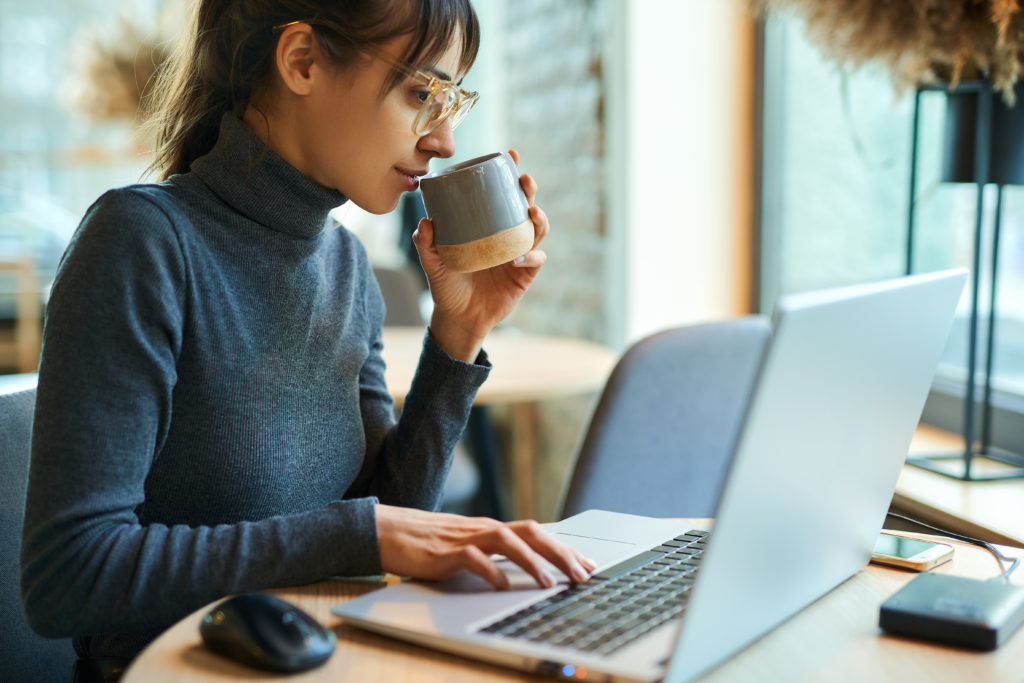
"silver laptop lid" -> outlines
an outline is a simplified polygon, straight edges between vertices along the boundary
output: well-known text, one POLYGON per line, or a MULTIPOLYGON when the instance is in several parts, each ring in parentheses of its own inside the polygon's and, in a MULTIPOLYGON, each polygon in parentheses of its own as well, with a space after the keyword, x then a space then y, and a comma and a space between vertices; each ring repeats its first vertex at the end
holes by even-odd
POLYGON ((868 562, 875 537, 882 525, 942 351, 967 276, 963 269, 779 298, 776 308, 773 337, 763 364, 717 509, 715 527, 678 638, 665 680, 674 683, 699 675, 760 636, 862 568, 868 562))

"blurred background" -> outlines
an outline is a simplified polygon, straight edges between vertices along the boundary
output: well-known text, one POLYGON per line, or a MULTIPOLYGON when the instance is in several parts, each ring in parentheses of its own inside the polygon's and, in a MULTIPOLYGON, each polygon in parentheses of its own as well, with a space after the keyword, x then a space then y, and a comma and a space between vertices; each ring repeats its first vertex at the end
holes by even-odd
MULTIPOLYGON (((537 202, 549 213, 548 265, 506 327, 591 340, 621 352, 631 341, 669 326, 768 311, 780 293, 898 276, 904 272, 914 90, 899 90, 881 67, 841 68, 810 41, 802 18, 784 11, 757 18, 744 0, 474 0, 484 29, 480 57, 464 85, 482 94, 477 108, 458 131, 458 160, 513 146, 540 187, 537 202)), ((0 234, 0 372, 34 372, 49 283, 64 247, 87 208, 105 189, 141 181, 149 143, 138 134, 137 93, 183 23, 183 0, 0 0, 0 234)), ((975 186, 940 182, 945 95, 937 92, 922 95, 917 169, 915 269, 920 271, 972 264, 975 186)), ((1024 198, 1016 186, 1004 190, 994 366, 995 443, 1024 444, 1024 237, 1024 198)), ((595 397, 553 401, 539 412, 538 496, 553 500, 595 397)), ((339 219, 362 238, 377 266, 396 267, 407 263, 409 222, 402 212, 372 217, 349 205, 336 210, 339 219)), ((957 388, 966 378, 966 297, 925 417, 958 432, 957 388)))

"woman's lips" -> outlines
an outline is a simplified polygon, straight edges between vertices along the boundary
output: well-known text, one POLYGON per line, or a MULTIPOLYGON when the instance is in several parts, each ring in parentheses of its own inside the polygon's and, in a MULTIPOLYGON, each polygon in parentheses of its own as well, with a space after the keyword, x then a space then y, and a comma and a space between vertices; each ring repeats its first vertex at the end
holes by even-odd
POLYGON ((398 167, 394 167, 398 173, 407 191, 411 192, 416 190, 419 183, 418 176, 424 175, 429 171, 425 170, 409 170, 398 167))

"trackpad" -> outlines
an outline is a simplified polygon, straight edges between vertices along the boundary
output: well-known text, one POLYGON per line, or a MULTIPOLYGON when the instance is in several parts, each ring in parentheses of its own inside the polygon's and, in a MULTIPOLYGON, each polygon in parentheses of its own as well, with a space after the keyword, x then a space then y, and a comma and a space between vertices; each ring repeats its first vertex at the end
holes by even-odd
POLYGON ((573 548, 586 557, 592 560, 600 567, 628 555, 647 549, 638 547, 635 543, 631 543, 556 532, 552 535, 561 542, 573 548))

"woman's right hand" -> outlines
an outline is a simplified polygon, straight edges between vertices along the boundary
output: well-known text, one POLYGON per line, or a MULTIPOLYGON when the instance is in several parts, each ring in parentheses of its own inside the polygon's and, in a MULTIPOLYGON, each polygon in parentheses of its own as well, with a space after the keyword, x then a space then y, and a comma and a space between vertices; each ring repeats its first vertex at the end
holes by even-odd
POLYGON ((490 556, 496 554, 503 555, 526 571, 543 587, 555 586, 555 577, 545 568, 544 558, 575 582, 585 582, 596 567, 591 561, 546 533, 538 523, 531 520, 503 523, 490 518, 472 517, 378 504, 375 509, 382 568, 386 572, 423 579, 441 580, 452 576, 462 570, 468 570, 480 576, 499 589, 509 588, 509 580, 490 556))

